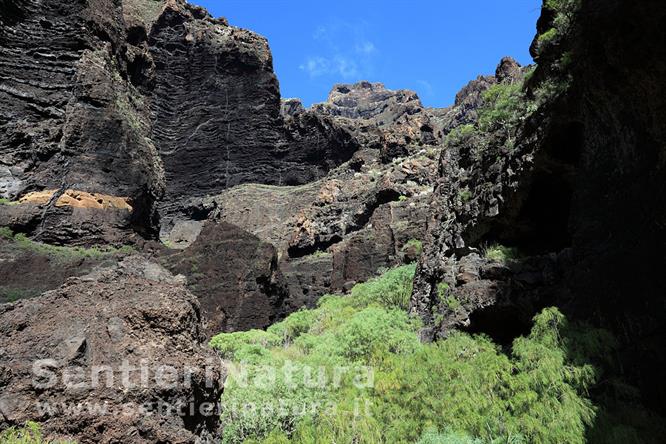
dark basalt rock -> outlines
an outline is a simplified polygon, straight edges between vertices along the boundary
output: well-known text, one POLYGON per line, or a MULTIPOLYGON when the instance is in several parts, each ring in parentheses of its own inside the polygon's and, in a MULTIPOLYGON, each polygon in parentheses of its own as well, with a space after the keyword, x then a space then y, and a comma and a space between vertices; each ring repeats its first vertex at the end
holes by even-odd
POLYGON ((185 250, 178 252, 169 252, 161 258, 161 262, 172 271, 187 277, 188 288, 200 300, 206 333, 209 337, 220 332, 242 331, 271 326, 282 314, 282 306, 287 294, 286 286, 277 265, 278 261, 275 247, 262 241, 257 237, 231 224, 207 222, 204 226, 196 241, 185 250))
MULTIPOLYGON (((63 6, 58 2, 23 2, 0 11, 0 17, 6 25, 0 31, 2 45, 0 74, 5 80, 0 88, 0 197, 14 200, 36 190, 74 190, 128 198, 132 205, 132 213, 89 211, 58 212, 53 205, 41 205, 38 231, 26 231, 62 244, 125 243, 142 238, 155 238, 161 227, 168 233, 174 220, 190 218, 187 209, 198 199, 242 183, 301 184, 316 180, 338 165, 348 160, 359 147, 348 133, 323 117, 311 113, 282 117, 278 82, 273 72, 271 54, 265 39, 251 32, 229 26, 225 20, 211 18, 205 10, 180 0, 126 0, 122 2, 97 1, 63 6), (71 229, 59 230, 61 224, 70 225, 71 229), (158 205, 162 221, 157 218, 158 205)), ((11 218, 28 219, 34 210, 26 206, 24 217, 13 208, 11 218)))
POLYGON ((147 41, 155 64, 156 86, 151 96, 155 141, 165 166, 167 182, 167 193, 161 205, 161 211, 168 233, 170 218, 183 215, 181 209, 194 199, 217 193, 242 183, 257 183, 281 185, 298 185, 316 180, 332 168, 349 159, 357 147, 346 132, 333 127, 329 121, 307 113, 282 117, 278 82, 273 71, 272 58, 266 39, 251 32, 229 26, 179 2, 170 2, 151 30, 147 41))
MULTIPOLYGON (((0 197, 14 199, 32 191, 47 189, 70 189, 126 197, 135 202, 136 213, 110 215, 114 225, 126 226, 122 233, 101 238, 79 224, 77 235, 54 236, 58 242, 67 242, 73 239, 83 243, 124 240, 128 233, 135 231, 146 236, 154 235, 157 229, 155 218, 155 202, 163 193, 164 181, 160 159, 150 139, 148 112, 132 82, 128 81, 128 53, 134 50, 126 39, 121 3, 98 0, 64 4, 58 1, 4 2, 13 6, 1 9, 0 48, 2 86, 0 92, 0 197)), ((48 230, 69 219, 67 214, 54 214, 51 206, 44 206, 39 229, 48 230)), ((93 227, 98 214, 89 214, 84 222, 93 227)))
POLYGON ((219 358, 201 345, 200 309, 197 300, 185 287, 183 277, 175 277, 158 265, 133 256, 117 265, 99 269, 84 277, 70 279, 61 287, 38 298, 0 306, 0 428, 22 424, 26 421, 38 421, 48 437, 73 439, 81 443, 130 442, 134 443, 179 442, 185 443, 212 442, 218 426, 218 413, 201 414, 200 406, 207 402, 214 406, 221 395, 222 376, 219 358), (144 366, 148 375, 144 384, 136 369, 123 379, 122 365, 135 367, 144 366), (178 372, 178 376, 157 376, 161 365, 166 365, 178 372), (50 359, 42 368, 45 378, 33 373, 33 363, 50 359), (105 370, 95 376, 99 368, 113 370, 113 377, 105 370), (184 383, 187 371, 192 385, 184 383), (77 375, 67 383, 66 375, 77 375))
MULTIPOLYGON (((661 44, 666 10, 660 2, 596 1, 583 2, 570 33, 549 47, 534 42, 533 51, 539 65, 527 85, 528 96, 540 94, 539 87, 560 88, 561 94, 556 94, 519 126, 513 151, 497 154, 491 150, 502 144, 500 137, 470 139, 457 150, 444 152, 440 164, 440 180, 433 199, 434 217, 417 273, 412 306, 428 320, 436 299, 436 285, 447 278, 447 266, 462 264, 474 249, 495 241, 524 249, 529 257, 519 261, 524 268, 537 258, 554 252, 559 259, 566 252, 567 261, 557 261, 556 295, 551 302, 560 306, 571 319, 582 319, 615 331, 620 342, 619 353, 622 377, 640 388, 648 405, 663 412, 664 386, 660 372, 666 358, 661 345, 666 339, 664 301, 666 282, 658 268, 664 263, 666 236, 664 145, 665 124, 655 116, 662 116, 666 107, 663 80, 666 74, 666 51, 661 44), (462 189, 469 190, 468 199, 459 198, 462 189), (480 145, 492 151, 487 155, 477 149, 480 145)), ((484 318, 487 326, 501 320, 506 307, 526 308, 537 300, 529 290, 514 292, 507 305, 506 277, 475 280, 471 284, 451 282, 457 295, 470 285, 484 286, 478 305, 465 307, 464 319, 484 318)), ((523 277, 528 288, 546 290, 552 285, 539 279, 538 266, 523 277)), ((545 9, 538 28, 542 33, 552 27, 553 14, 545 9)), ((513 69, 503 67, 497 74, 512 76, 513 69)), ((446 322, 456 324, 455 315, 446 322)))

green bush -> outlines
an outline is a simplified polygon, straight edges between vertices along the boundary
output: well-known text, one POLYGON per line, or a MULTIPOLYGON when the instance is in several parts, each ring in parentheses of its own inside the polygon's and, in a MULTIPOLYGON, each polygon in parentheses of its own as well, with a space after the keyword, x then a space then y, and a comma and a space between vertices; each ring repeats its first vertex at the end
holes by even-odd
POLYGON ((570 32, 574 21, 576 12, 580 9, 581 4, 581 0, 545 0, 544 7, 554 12, 555 16, 553 20, 553 27, 538 36, 537 41, 537 52, 540 53, 549 46, 556 44, 566 35, 570 32))
POLYGON ((448 431, 444 433, 440 433, 435 429, 430 429, 425 432, 420 439, 417 444, 485 444, 479 439, 475 439, 464 433, 460 433, 448 431))
POLYGON ((470 201, 472 199, 473 195, 469 188, 465 188, 461 190, 460 189, 458 196, 461 202, 466 203, 470 201))
MULTIPOLYGON (((400 300, 411 285, 406 277, 413 277, 414 267, 399 267, 368 283, 355 286, 350 296, 324 296, 316 309, 297 312, 264 332, 249 332, 218 335, 210 343, 226 357, 255 364, 244 374, 251 379, 269 368, 278 369, 290 368, 293 379, 278 371, 273 383, 260 387, 228 380, 222 400, 223 443, 300 443, 323 442, 386 443, 537 443, 583 443, 597 412, 586 394, 601 376, 591 363, 610 354, 612 339, 602 331, 567 325, 563 315, 555 309, 548 309, 536 317, 530 336, 516 339, 508 355, 486 337, 452 332, 447 339, 433 344, 423 344, 418 339, 419 322, 396 308, 395 300, 400 300), (331 385, 331 369, 339 367, 372 366, 374 383, 364 387, 354 386, 354 374, 344 374, 339 385, 331 385), (306 375, 323 384, 292 384, 306 375), (337 407, 313 409, 304 408, 312 403, 337 407), (254 409, 238 408, 253 403, 254 409)), ((446 298, 443 286, 440 298, 446 298)))
POLYGON ((14 234, 10 228, 6 227, 0 227, 0 238, 2 238, 7 240, 11 240, 14 238, 14 234))
POLYGON ((445 141, 447 145, 452 146, 457 146, 467 140, 477 131, 474 125, 469 124, 465 124, 455 128, 447 135, 445 141))
POLYGON ((8 199, 4 198, 0 198, 0 205, 8 205, 6 206, 13 205, 18 205, 18 202, 16 201, 12 201, 8 199))
POLYGON ((502 83, 494 85, 484 92, 483 97, 484 103, 479 112, 479 128, 483 131, 504 131, 509 139, 512 137, 512 132, 518 123, 523 119, 526 114, 527 108, 527 102, 523 92, 523 86, 522 82, 508 84, 502 83))
POLYGON ((22 428, 18 428, 12 427, 0 433, 0 443, 3 444, 74 444, 72 441, 54 441, 43 438, 39 424, 33 422, 29 422, 22 428))
POLYGON ((244 332, 224 333, 212 338, 209 344, 219 352, 224 359, 235 359, 238 352, 249 347, 251 348, 257 346, 263 348, 280 344, 280 337, 272 333, 260 330, 252 330, 244 332))
POLYGON ((411 249, 413 248, 416 252, 417 255, 421 255, 421 254, 423 250, 423 245, 422 241, 415 239, 411 239, 403 245, 402 250, 404 253, 407 249, 411 249))
POLYGON ((484 250, 484 254, 485 258, 499 262, 503 263, 503 264, 508 262, 519 257, 517 249, 500 245, 499 244, 495 244, 488 247, 484 250))
POLYGON ((381 305, 387 308, 392 308, 408 310, 412 291, 413 280, 416 268, 416 264, 410 264, 389 270, 379 278, 372 279, 368 282, 357 285, 352 289, 351 295, 353 299, 367 305, 374 303, 381 305))

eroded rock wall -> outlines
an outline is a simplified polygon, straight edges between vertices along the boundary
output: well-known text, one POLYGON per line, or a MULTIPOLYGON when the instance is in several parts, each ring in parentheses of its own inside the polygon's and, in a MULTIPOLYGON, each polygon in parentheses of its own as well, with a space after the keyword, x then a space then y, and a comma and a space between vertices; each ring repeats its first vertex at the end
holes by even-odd
POLYGON ((664 366, 664 355, 657 344, 664 343, 664 298, 666 283, 658 268, 664 263, 665 221, 663 188, 666 183, 664 124, 664 75, 666 64, 663 24, 666 10, 659 1, 637 2, 615 0, 582 2, 579 10, 563 11, 571 22, 566 33, 556 32, 553 40, 542 36, 557 27, 555 11, 544 8, 532 50, 538 66, 524 87, 526 106, 532 105, 523 121, 514 126, 515 137, 509 145, 500 133, 482 134, 472 131, 444 152, 440 162, 440 176, 433 201, 434 215, 417 273, 411 307, 433 325, 437 311, 445 313, 435 335, 454 327, 490 333, 493 328, 514 326, 545 305, 559 305, 571 319, 581 319, 611 329, 618 337, 620 376, 641 389, 643 398, 654 408, 663 410, 664 390, 658 370, 664 366), (511 267, 500 266, 494 261, 473 256, 494 241, 524 251, 511 267), (456 311, 442 306, 448 298, 455 298, 456 311), (440 296, 437 287, 444 281, 448 286, 440 296))

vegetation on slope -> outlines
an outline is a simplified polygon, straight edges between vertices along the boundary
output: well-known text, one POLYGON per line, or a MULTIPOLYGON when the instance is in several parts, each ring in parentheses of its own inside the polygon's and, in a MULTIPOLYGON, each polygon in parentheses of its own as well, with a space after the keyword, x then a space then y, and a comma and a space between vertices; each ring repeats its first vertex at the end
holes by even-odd
POLYGON ((25 427, 19 428, 12 427, 0 433, 0 444, 73 444, 69 441, 54 441, 45 439, 42 434, 39 424, 32 422, 28 422, 25 427))
POLYGON ((30 251, 39 254, 53 257, 57 259, 69 260, 87 258, 99 259, 116 254, 127 254, 133 251, 132 247, 126 246, 118 248, 111 246, 85 248, 81 247, 59 246, 42 243, 34 241, 21 233, 14 234, 8 227, 0 227, 0 239, 13 241, 16 248, 26 251, 30 251))
POLYGON ((267 330, 217 335, 210 343, 224 358, 234 363, 222 400, 223 443, 311 443, 315 442, 368 443, 583 443, 598 413, 589 396, 589 390, 599 381, 600 373, 591 363, 608 357, 614 341, 605 331, 568 323, 558 309, 550 308, 536 316, 530 336, 516 338, 510 351, 504 352, 487 337, 453 332, 448 339, 432 344, 421 344, 418 335, 420 324, 403 311, 405 297, 410 293, 414 265, 391 270, 381 277, 355 287, 350 296, 325 296, 316 309, 299 311, 267 330))

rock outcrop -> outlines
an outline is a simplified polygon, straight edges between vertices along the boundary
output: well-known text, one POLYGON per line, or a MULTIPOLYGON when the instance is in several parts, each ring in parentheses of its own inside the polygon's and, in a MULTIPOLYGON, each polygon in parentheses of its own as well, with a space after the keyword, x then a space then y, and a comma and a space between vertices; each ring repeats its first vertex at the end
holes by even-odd
POLYGON ((423 146, 438 145, 441 140, 441 132, 437 130, 430 113, 425 109, 416 93, 408 90, 389 91, 383 84, 364 81, 354 84, 337 84, 330 93, 327 102, 314 105, 311 110, 320 115, 331 116, 341 126, 349 129, 362 146, 379 149, 383 162, 389 162, 395 158, 412 154, 423 146))
POLYGON ((29 420, 40 422, 45 433, 51 437, 74 439, 81 443, 131 442, 136 443, 172 442, 212 442, 219 419, 215 407, 221 393, 222 369, 218 358, 203 346, 199 302, 185 287, 183 278, 174 276, 159 266, 138 257, 130 257, 114 266, 99 269, 84 277, 70 279, 61 287, 38 298, 0 306, 0 381, 0 427, 20 425, 29 420))
POLYGON ((445 313, 443 329, 435 328, 434 334, 444 334, 452 324, 473 324, 481 315, 487 327, 503 322, 507 306, 528 311, 540 308, 533 291, 557 288, 547 303, 559 305, 570 318, 588 321, 615 331, 620 342, 618 355, 624 378, 641 389, 644 401, 661 412, 666 394, 658 371, 666 356, 657 344, 665 342, 663 300, 666 282, 656 267, 663 262, 666 220, 663 189, 666 182, 664 163, 664 124, 654 117, 663 115, 666 56, 663 45, 653 44, 664 39, 662 25, 666 12, 659 1, 637 3, 616 0, 582 2, 581 9, 556 12, 544 7, 532 49, 538 66, 524 87, 525 117, 512 125, 510 144, 501 132, 479 132, 480 127, 472 118, 473 130, 456 136, 440 160, 440 176, 433 200, 434 217, 417 274, 411 307, 432 323, 432 309, 447 295, 438 295, 438 283, 447 282, 451 296, 461 297, 462 313, 445 313), (480 269, 480 277, 466 278, 470 262, 476 263, 474 252, 495 241, 524 251, 512 270, 480 269), (533 279, 507 300, 506 284, 525 266, 537 272, 541 280, 533 279), (460 270, 464 279, 456 279, 448 270, 460 270))
POLYGON ((172 250, 161 257, 160 261, 169 269, 175 273, 186 276, 188 288, 200 301, 206 334, 210 337, 220 332, 243 331, 255 328, 267 328, 282 315, 283 303, 287 296, 286 286, 279 270, 276 249, 271 244, 264 242, 257 237, 231 224, 207 222, 194 243, 182 251, 172 250))
MULTIPOLYGON (((0 97, 0 197, 14 199, 35 191, 52 190, 97 193, 131 199, 133 211, 112 209, 100 211, 73 207, 54 208, 55 199, 45 204, 26 203, 13 210, 12 227, 36 235, 48 234, 49 240, 62 243, 118 242, 130 232, 151 237, 156 231, 155 204, 162 194, 165 186, 161 161, 150 136, 149 111, 129 73, 131 66, 128 53, 140 51, 128 39, 121 2, 95 1, 63 5, 60 1, 4 2, 0 14, 1 78, 0 97), (114 227, 108 233, 88 232, 98 223, 114 227)), ((0 206, 3 214, 8 208, 0 206)))
POLYGON ((179 0, 100 0, 63 7, 59 2, 9 2, 0 13, 1 66, 0 71, 0 198, 18 200, 29 194, 53 191, 52 199, 40 203, 23 199, 17 207, 0 206, 0 221, 7 226, 49 242, 64 244, 124 243, 156 238, 160 230, 169 233, 177 221, 206 217, 188 212, 202 198, 242 183, 301 184, 321 178, 327 171, 348 160, 359 147, 346 130, 333 126, 328 118, 311 114, 282 118, 278 83, 272 69, 272 57, 266 40, 252 32, 229 26, 225 19, 214 19, 203 9, 179 0), (62 193, 105 195, 128 201, 128 208, 100 208, 60 205, 62 193))

